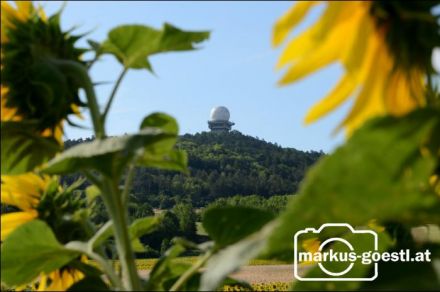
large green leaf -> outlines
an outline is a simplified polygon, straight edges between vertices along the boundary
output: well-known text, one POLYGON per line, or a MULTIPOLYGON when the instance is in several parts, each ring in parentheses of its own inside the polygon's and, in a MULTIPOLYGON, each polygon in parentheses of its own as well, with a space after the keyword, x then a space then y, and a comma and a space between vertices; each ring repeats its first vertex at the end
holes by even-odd
POLYGON ((2 244, 1 249, 1 281, 8 286, 14 286, 26 284, 35 279, 42 273, 48 273, 63 266, 79 255, 79 253, 74 251, 69 250, 59 243, 49 226, 41 220, 34 220, 20 226, 9 235, 2 244))
POLYGON ((379 262, 379 278, 372 282, 366 282, 361 288, 365 291, 440 291, 440 282, 438 269, 435 268, 435 263, 429 262, 379 262))
MULTIPOLYGON (((158 226, 162 217, 160 216, 152 216, 150 217, 140 218, 135 220, 129 227, 129 232, 131 241, 134 248, 136 252, 143 252, 144 249, 138 238, 154 231, 158 226)), ((102 244, 109 238, 114 235, 113 223, 109 221, 103 225, 93 237, 89 240, 88 245, 93 249, 102 244)))
POLYGON ((99 277, 93 276, 95 277, 86 277, 77 282, 70 287, 67 291, 110 291, 110 290, 102 279, 103 278, 99 277))
POLYGON ((218 207, 207 210, 202 220, 203 228, 215 242, 217 248, 221 248, 234 243, 257 231, 274 217, 272 213, 259 209, 247 207, 236 207, 226 206, 224 207, 218 207))
POLYGON ((183 31, 169 24, 164 24, 164 27, 160 30, 155 29, 148 26, 138 25, 125 25, 114 28, 109 32, 107 40, 102 45, 101 52, 114 55, 125 68, 152 70, 151 65, 148 60, 148 57, 154 54, 171 51, 176 51, 193 50, 195 44, 206 40, 209 36, 209 32, 197 32, 183 31))
POLYGON ((159 129, 151 128, 145 128, 135 134, 121 136, 102 139, 97 139, 91 142, 83 143, 75 146, 62 153, 58 156, 51 160, 43 171, 50 174, 62 174, 77 171, 95 169, 111 177, 117 172, 121 171, 126 162, 130 160, 137 151, 147 146, 153 147, 156 143, 175 139, 175 135, 165 133, 159 129))
POLYGON ((433 137, 437 137, 440 124, 440 113, 434 110, 422 109, 400 118, 394 117, 385 117, 372 120, 354 134, 345 145, 339 148, 331 155, 325 157, 310 170, 295 200, 289 203, 287 209, 281 216, 281 224, 273 234, 266 254, 290 260, 293 254, 293 245, 292 236, 298 231, 308 227, 317 228, 324 223, 335 222, 349 223, 353 226, 365 225, 370 219, 385 220, 403 218, 412 210, 434 206, 440 198, 434 195, 428 183, 428 179, 436 166, 436 154, 429 154, 421 150, 431 148, 436 153, 433 137))
POLYGON ((156 112, 151 114, 144 118, 142 122, 141 121, 140 129, 149 128, 149 127, 158 128, 170 134, 173 134, 177 136, 179 130, 177 121, 174 118, 167 114, 159 112, 156 112))
POLYGON ((168 153, 152 155, 150 152, 146 151, 144 154, 137 162, 138 165, 148 167, 168 170, 172 170, 179 171, 184 173, 188 173, 187 165, 188 161, 187 152, 180 150, 170 150, 168 153))
POLYGON ((140 126, 140 130, 151 127, 158 128, 168 133, 175 135, 175 139, 169 139, 160 141, 152 145, 148 145, 144 148, 144 152, 137 161, 137 165, 148 167, 185 172, 187 172, 187 167, 188 159, 185 151, 173 149, 177 140, 178 131, 179 131, 177 122, 174 118, 164 113, 154 113, 144 118, 140 126))
MULTIPOLYGON (((227 277, 230 274, 246 263, 251 259, 257 256, 267 243, 268 237, 273 231, 277 224, 276 220, 267 224, 257 232, 252 234, 236 243, 228 246, 217 253, 208 261, 205 267, 205 271, 202 276, 199 291, 215 291, 227 277)), ((247 217, 244 212, 241 217, 247 217)))
POLYGON ((186 171, 187 161, 187 157, 185 152, 173 149, 177 139, 178 129, 178 125, 174 118, 163 113, 153 113, 145 118, 141 124, 140 131, 135 134, 99 139, 89 142, 80 144, 73 147, 64 152, 48 163, 43 172, 53 174, 61 174, 75 171, 95 169, 108 176, 113 177, 121 172, 127 162, 128 162, 136 155, 136 164, 143 166, 182 171, 186 171))
POLYGON ((133 248, 135 252, 144 252, 146 251, 139 238, 144 235, 148 234, 154 231, 158 227, 161 217, 159 216, 152 216, 150 217, 140 218, 135 220, 130 226, 129 229, 130 236, 133 248))
POLYGON ((152 232, 157 228, 159 223, 160 223, 161 217, 162 216, 153 216, 149 217, 141 218, 135 220, 130 226, 129 229, 130 237, 131 239, 138 238, 146 234, 148 234, 152 232))
POLYGON ((166 252, 164 256, 159 259, 159 260, 154 266, 152 270, 147 284, 145 288, 146 291, 163 291, 167 290, 165 285, 168 281, 183 273, 189 267, 187 266, 182 269, 181 265, 176 266, 173 260, 175 259, 186 250, 183 246, 179 244, 175 244, 166 252))
POLYGON ((31 171, 36 167, 46 162, 62 149, 59 144, 54 138, 40 136, 31 123, 23 122, 1 122, 1 171, 2 175, 14 175, 31 171))

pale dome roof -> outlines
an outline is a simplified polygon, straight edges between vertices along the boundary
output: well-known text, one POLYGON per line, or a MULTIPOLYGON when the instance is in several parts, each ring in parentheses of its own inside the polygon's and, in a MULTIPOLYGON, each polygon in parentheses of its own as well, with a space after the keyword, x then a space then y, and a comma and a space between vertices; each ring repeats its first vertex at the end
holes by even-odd
POLYGON ((214 107, 211 111, 210 118, 211 121, 229 121, 230 117, 230 113, 228 109, 226 107, 222 106, 216 106, 218 107, 214 107))

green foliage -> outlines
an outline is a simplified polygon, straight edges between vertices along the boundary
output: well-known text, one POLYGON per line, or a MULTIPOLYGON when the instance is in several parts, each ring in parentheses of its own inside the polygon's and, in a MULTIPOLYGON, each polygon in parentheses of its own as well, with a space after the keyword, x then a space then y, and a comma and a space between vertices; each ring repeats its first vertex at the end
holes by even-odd
POLYGON ((179 222, 180 235, 188 239, 192 239, 196 237, 196 226, 197 216, 194 210, 192 205, 187 203, 178 203, 173 207, 172 211, 176 216, 179 222))
POLYGON ((236 206, 257 208, 261 209, 265 211, 270 212, 274 214, 278 214, 284 210, 289 200, 289 199, 293 199, 294 195, 277 195, 266 198, 258 195, 242 196, 236 196, 231 197, 220 198, 209 204, 203 209, 205 213, 207 210, 221 206, 236 206))
MULTIPOLYGON (((209 38, 209 33, 184 31, 166 23, 161 30, 141 25, 124 25, 113 29, 103 43, 89 41, 96 56, 91 62, 84 62, 78 58, 85 51, 74 46, 79 37, 60 30, 60 12, 44 21, 36 12, 27 21, 14 21, 13 29, 6 27, 8 40, 2 48, 2 82, 9 90, 5 104, 15 108, 24 121, 2 122, 2 174, 16 174, 43 169, 45 174, 76 174, 63 178, 69 187, 61 189, 55 180, 41 190, 36 199, 39 203, 31 208, 38 213, 38 219, 21 225, 10 233, 1 245, 2 284, 12 287, 30 283, 41 275, 68 268, 82 271, 87 276, 72 286, 69 290, 213 290, 227 284, 251 288, 227 276, 263 252, 266 257, 291 259, 293 255, 293 234, 307 227, 316 227, 329 222, 344 222, 363 229, 374 219, 387 228, 380 232, 379 250, 406 248, 417 250, 428 247, 439 257, 438 242, 413 242, 407 228, 419 223, 438 223, 440 206, 439 187, 440 112, 428 91, 427 106, 402 117, 382 117, 368 122, 331 155, 322 158, 309 172, 297 196, 291 198, 285 211, 286 196, 273 196, 277 194, 294 194, 307 169, 324 155, 320 152, 304 152, 284 148, 238 133, 203 133, 178 137, 178 124, 171 116, 156 112, 143 120, 138 133, 116 137, 107 137, 105 129, 106 118, 120 83, 129 69, 152 69, 149 59, 152 55, 165 52, 194 50, 195 45, 209 38), (86 105, 89 110, 97 139, 65 142, 67 150, 56 155, 60 149, 54 138, 41 137, 42 131, 54 129, 80 106, 86 105), (88 71, 103 54, 112 54, 124 66, 102 113, 88 71), (134 260, 134 252, 155 253, 163 254, 152 269, 148 279, 141 283, 134 260), (192 206, 202 206, 214 201, 204 212, 202 222, 206 237, 196 234, 197 215, 192 206), (178 261, 178 257, 192 251, 202 255, 192 263, 178 261), (121 273, 117 273, 107 260, 109 254, 118 257, 121 273), (149 204, 173 209, 157 216, 149 204), (84 255, 92 259, 100 269, 79 262, 84 255), (79 101, 79 88, 84 89, 87 103, 79 101), (79 175, 87 177, 89 183, 81 187, 83 180, 76 182, 79 175), (92 217, 100 229, 89 222, 92 217), (211 242, 202 242, 208 235, 211 242)), ((404 48, 398 57, 404 66, 411 57, 430 74, 430 54, 439 34, 425 29, 439 27, 431 10, 433 4, 409 4, 379 2, 372 4, 370 13, 376 16, 378 25, 392 26, 387 39, 388 45, 404 48), (394 43, 395 35, 421 32, 412 44, 394 43), (419 26, 412 25, 419 16, 429 21, 419 26)), ((374 289, 409 288, 438 289, 438 278, 431 263, 410 263, 398 269, 405 279, 396 283, 396 266, 382 264, 381 278, 377 282, 361 285, 357 282, 297 282, 294 289, 374 289)), ((354 238, 354 234, 330 230, 324 236, 337 235, 345 238, 362 251, 370 250, 370 243, 354 238)), ((358 265, 350 272, 352 277, 361 277, 372 273, 369 265, 358 265)), ((308 271, 308 276, 319 276, 323 272, 315 267, 308 271)), ((341 270, 341 263, 331 262, 332 269, 341 270)), ((13 212, 18 210, 2 205, 2 211, 13 212)), ((337 243, 331 246, 336 252, 344 247, 337 243)))
POLYGON ((187 166, 188 160, 186 152, 178 150, 171 150, 170 152, 160 155, 151 155, 148 151, 138 160, 138 164, 147 167, 167 170, 171 170, 180 171, 186 173, 187 171, 187 166))
POLYGON ((147 286, 145 287, 147 291, 164 290, 168 290, 166 284, 167 280, 174 278, 182 273, 188 266, 187 264, 181 265, 176 265, 172 262, 186 249, 183 246, 176 244, 168 250, 165 254, 156 264, 150 273, 150 277, 147 286), (182 266, 184 268, 182 271, 182 266))
POLYGON ((137 219, 152 216, 154 216, 154 212, 153 208, 149 205, 145 203, 141 204, 134 202, 129 202, 128 205, 128 209, 129 221, 133 221, 137 219))
POLYGON ((1 260, 2 282, 9 286, 14 286, 26 284, 33 280, 43 272, 48 273, 63 266, 75 258, 78 257, 79 253, 67 249, 58 242, 54 234, 48 225, 42 221, 38 220, 34 220, 20 226, 3 241, 1 248, 1 260))
POLYGON ((310 171, 296 200, 292 201, 280 218, 281 224, 271 237, 268 254, 291 258, 293 254, 292 234, 306 227, 317 227, 326 222, 346 222, 354 226, 365 225, 370 219, 384 220, 401 218, 407 213, 418 208, 433 206, 439 199, 428 185, 428 179, 435 169, 437 160, 434 154, 422 154, 421 148, 439 145, 432 139, 438 139, 434 134, 439 128, 439 111, 424 109, 410 114, 402 118, 386 117, 372 120, 354 134, 345 145, 336 150, 334 154, 323 159, 310 171))
POLYGON ((82 36, 73 35, 72 31, 62 31, 61 24, 61 11, 44 20, 39 17, 32 17, 25 21, 17 21, 13 24, 15 28, 13 34, 3 26, 4 36, 8 41, 2 43, 2 56, 1 63, 2 67, 1 82, 2 88, 8 88, 8 93, 4 96, 2 91, 2 103, 4 98, 6 106, 16 110, 16 115, 26 122, 31 120, 35 125, 35 134, 41 134, 48 129, 53 130, 65 120, 69 120, 69 115, 74 113, 74 106, 79 107, 86 105, 79 98, 80 85, 74 76, 65 74, 58 65, 57 61, 61 60, 75 63, 82 66, 81 55, 87 50, 76 47, 76 43, 82 36))
MULTIPOLYGON (((240 195, 240 197, 249 196, 249 202, 254 194, 267 198, 277 195, 294 194, 307 169, 317 161, 323 154, 322 152, 305 152, 289 148, 282 148, 274 144, 249 136, 244 135, 236 131, 224 134, 205 132, 193 135, 187 134, 179 137, 177 141, 177 149, 188 153, 188 175, 172 171, 166 171, 143 167, 136 168, 133 183, 132 192, 139 202, 146 202, 155 208, 168 209, 179 202, 190 202, 196 207, 203 207, 219 198, 240 195)), ((281 197, 262 202, 249 203, 251 207, 267 205, 277 212, 282 209, 286 200, 281 197)), ((91 141, 91 139, 65 140, 65 146, 69 148, 82 143, 91 141)), ((63 176, 63 181, 71 182, 78 178, 79 174, 63 176)))
POLYGON ((111 291, 108 287, 100 277, 95 276, 93 277, 86 277, 77 282, 70 287, 67 291, 111 291))
POLYGON ((131 239, 136 239, 146 234, 150 233, 156 229, 158 224, 160 221, 160 217, 147 217, 145 218, 137 219, 130 225, 129 230, 130 235, 131 239))
POLYGON ((59 184, 57 180, 53 180, 49 185, 44 193, 41 197, 39 204, 36 208, 39 214, 39 219, 47 223, 56 235, 58 241, 64 244, 73 240, 86 240, 90 237, 92 232, 90 228, 88 219, 90 212, 87 208, 84 198, 80 194, 81 192, 77 190, 77 187, 81 185, 85 180, 78 181, 66 188, 60 188, 59 184))
POLYGON ((141 237, 141 242, 146 245, 147 245, 157 251, 165 251, 169 247, 168 245, 171 240, 180 233, 179 226, 179 221, 175 214, 169 211, 165 211, 161 216, 161 219, 156 229, 151 233, 141 237), (162 243, 167 240, 166 244, 162 243), (165 247, 162 249, 163 244, 165 247))
POLYGON ((138 69, 146 69, 152 71, 151 65, 148 59, 151 55, 163 52, 194 50, 194 44, 204 41, 209 37, 209 32, 191 32, 183 31, 169 24, 165 23, 163 28, 159 30, 146 26, 138 25, 126 25, 117 27, 110 31, 108 35, 108 39, 103 43, 100 49, 101 53, 114 55, 117 59, 125 68, 138 69))
POLYGON ((78 145, 69 149, 49 162, 44 172, 50 174, 60 174, 89 169, 95 169, 112 178, 116 174, 121 172, 122 168, 135 154, 139 150, 147 145, 151 146, 158 141, 168 139, 172 139, 172 135, 165 133, 158 129, 146 128, 135 134, 118 137, 113 137, 86 143, 78 145))
POLYGON ((237 270, 241 266, 247 263, 251 259, 257 256, 261 250, 267 243, 268 236, 272 233, 276 225, 276 222, 271 222, 263 227, 257 232, 250 235, 236 243, 221 250, 209 259, 205 267, 206 269, 201 278, 200 286, 199 290, 204 291, 210 291, 220 287, 223 280, 231 273, 237 270))
POLYGON ((204 229, 214 241, 217 248, 223 248, 238 241, 259 230, 267 223, 275 217, 272 214, 263 210, 246 207, 226 207, 221 207, 213 208, 204 213, 203 221, 202 221, 204 229))
POLYGON ((1 122, 1 171, 2 175, 16 175, 30 171, 39 165, 46 162, 54 156, 60 149, 60 145, 54 138, 48 137, 41 137, 36 130, 34 123, 12 122, 1 122))

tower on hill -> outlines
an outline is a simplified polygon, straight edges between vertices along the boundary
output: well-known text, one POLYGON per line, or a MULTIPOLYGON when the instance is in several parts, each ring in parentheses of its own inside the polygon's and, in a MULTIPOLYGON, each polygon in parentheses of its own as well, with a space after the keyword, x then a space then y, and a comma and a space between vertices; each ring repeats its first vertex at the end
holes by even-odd
POLYGON ((210 119, 208 122, 209 129, 213 132, 229 132, 234 124, 234 123, 229 121, 230 117, 230 113, 228 109, 226 107, 222 106, 217 106, 219 107, 214 107, 211 111, 210 115, 210 119))

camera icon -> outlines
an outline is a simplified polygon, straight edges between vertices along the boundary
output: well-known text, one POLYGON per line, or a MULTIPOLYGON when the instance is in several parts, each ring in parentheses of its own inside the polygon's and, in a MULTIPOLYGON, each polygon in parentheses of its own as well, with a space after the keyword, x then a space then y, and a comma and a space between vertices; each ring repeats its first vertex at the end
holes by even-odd
POLYGON ((321 225, 318 229, 308 228, 298 231, 294 236, 294 275, 297 280, 304 281, 372 281, 378 277, 378 262, 372 262, 373 268, 373 273, 367 277, 359 277, 353 267, 364 264, 361 260, 365 253, 377 252, 378 248, 378 237, 377 233, 371 230, 356 230, 350 224, 344 223, 328 223, 321 225), (315 252, 302 250, 300 243, 311 237, 318 237, 322 238, 326 233, 335 234, 334 230, 331 232, 335 227, 338 230, 345 229, 344 238, 338 237, 331 237, 327 238, 321 242, 316 243, 320 245, 315 252), (300 270, 304 262, 312 262, 317 263, 319 270, 314 270, 305 276, 300 274, 300 270))

